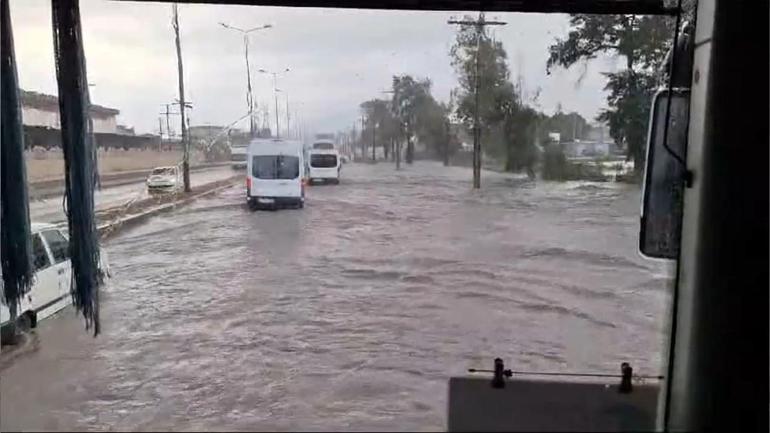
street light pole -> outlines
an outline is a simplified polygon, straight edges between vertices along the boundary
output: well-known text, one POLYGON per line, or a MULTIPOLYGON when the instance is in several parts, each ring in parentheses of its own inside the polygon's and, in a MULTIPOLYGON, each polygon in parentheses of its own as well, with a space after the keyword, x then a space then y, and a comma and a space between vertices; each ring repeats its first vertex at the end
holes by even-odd
POLYGON ((272 28, 272 25, 268 24, 250 29, 245 30, 219 22, 220 25, 227 29, 239 31, 243 36, 246 69, 247 81, 247 92, 246 99, 248 111, 250 119, 250 134, 252 138, 255 136, 256 126, 254 116, 254 101, 250 76, 250 72, 248 35, 250 32, 272 28))
POLYGON ((276 138, 280 138, 280 133, 279 118, 278 107, 277 90, 278 92, 277 86, 277 82, 276 73, 273 73, 274 89, 275 108, 276 128, 276 138))
POLYGON ((287 138, 291 138, 290 119, 290 115, 289 100, 288 91, 284 91, 285 95, 286 103, 286 122, 287 134, 287 138))
POLYGON ((277 94, 278 90, 277 85, 277 75, 280 73, 289 72, 290 70, 289 68, 285 68, 283 71, 277 72, 273 71, 269 71, 265 69, 260 68, 257 72, 272 74, 273 76, 275 108, 276 131, 275 133, 276 138, 280 138, 279 114, 278 111, 278 99, 277 94))

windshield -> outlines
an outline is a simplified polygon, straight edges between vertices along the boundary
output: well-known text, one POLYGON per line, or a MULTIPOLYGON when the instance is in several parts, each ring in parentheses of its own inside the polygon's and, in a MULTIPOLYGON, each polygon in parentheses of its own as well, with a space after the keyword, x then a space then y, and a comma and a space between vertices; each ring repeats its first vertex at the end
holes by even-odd
MULTIPOLYGON (((497 356, 513 371, 618 375, 621 362, 630 362, 635 373, 653 376, 665 371, 673 263, 646 259, 639 254, 639 225, 650 103, 662 80, 660 72, 676 17, 639 15, 536 13, 278 7, 194 2, 175 2, 80 0, 85 77, 72 81, 88 92, 101 187, 93 197, 94 225, 113 274, 99 294, 102 334, 95 339, 82 336, 82 314, 74 307, 40 320, 31 350, 6 363, 0 352, 1 402, 0 430, 255 430, 446 431, 450 377, 491 377, 488 373, 468 374, 468 369, 491 369, 497 356), (148 179, 148 173, 179 177, 148 179)), ((9 1, 17 57, 31 221, 67 226, 69 210, 89 209, 89 200, 66 200, 66 179, 58 85, 53 37, 81 33, 52 29, 52 4, 50 0, 9 1)), ((68 267, 58 275, 60 248, 32 258, 49 271, 62 308, 80 299, 68 267)), ((583 4, 576 1, 546 2, 528 1, 499 4, 583 4)), ((589 376, 614 386, 616 377, 589 376)))
POLYGON ((295 156, 277 155, 263 155, 261 156, 254 156, 252 160, 252 175, 257 178, 262 179, 296 179, 299 175, 299 158, 295 156))
POLYGON ((324 168, 337 167, 337 159, 336 155, 320 154, 312 154, 310 157, 310 163, 311 167, 324 168))
POLYGON ((153 170, 151 174, 154 175, 175 175, 176 171, 174 168, 157 168, 153 170))

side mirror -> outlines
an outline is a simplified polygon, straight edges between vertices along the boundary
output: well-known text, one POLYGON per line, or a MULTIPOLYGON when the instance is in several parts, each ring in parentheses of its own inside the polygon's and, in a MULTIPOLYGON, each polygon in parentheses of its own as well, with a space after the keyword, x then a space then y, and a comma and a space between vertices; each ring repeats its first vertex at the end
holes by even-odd
POLYGON ((669 100, 669 93, 667 89, 658 91, 654 97, 651 110, 645 175, 644 179, 639 248, 643 255, 651 258, 676 259, 679 251, 682 220, 682 207, 686 176, 685 157, 689 117, 689 89, 673 89, 670 102, 671 115, 667 116, 667 107, 669 100), (664 146, 664 132, 667 117, 669 120, 667 139, 664 146))

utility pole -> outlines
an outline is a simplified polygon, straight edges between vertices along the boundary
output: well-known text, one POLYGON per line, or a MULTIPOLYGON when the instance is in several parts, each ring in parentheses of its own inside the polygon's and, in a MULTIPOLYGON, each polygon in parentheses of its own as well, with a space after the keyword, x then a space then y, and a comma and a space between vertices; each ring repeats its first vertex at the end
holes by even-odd
POLYGON ((174 29, 178 68, 179 96, 179 101, 181 120, 181 130, 183 146, 183 170, 184 192, 191 192, 190 182, 189 163, 189 143, 187 133, 185 114, 184 84, 183 73, 183 67, 179 32, 178 11, 178 6, 175 2, 173 5, 173 20, 172 24, 174 29))
POLYGON ((170 122, 170 104, 164 104, 166 108, 165 114, 166 118, 166 124, 167 128, 166 129, 167 135, 170 139, 171 135, 170 122))
POLYGON ((460 20, 449 20, 447 24, 467 25, 474 26, 476 30, 476 49, 474 55, 475 72, 474 75, 474 97, 475 101, 474 114, 474 137, 473 160, 473 189, 480 189, 481 154, 481 145, 480 140, 481 134, 479 120, 479 82, 480 68, 479 61, 480 41, 486 25, 504 25, 507 23, 500 21, 486 21, 483 13, 479 13, 479 17, 476 21, 460 20))
POLYGON ((162 117, 160 116, 158 117, 159 125, 159 151, 162 151, 163 136, 162 121, 162 117))

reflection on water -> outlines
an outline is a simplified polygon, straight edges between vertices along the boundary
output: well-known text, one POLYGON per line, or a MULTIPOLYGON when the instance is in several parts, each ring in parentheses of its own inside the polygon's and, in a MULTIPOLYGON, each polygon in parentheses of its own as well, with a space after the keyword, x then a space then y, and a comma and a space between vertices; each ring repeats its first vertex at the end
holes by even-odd
POLYGON ((470 191, 470 170, 422 162, 396 173, 390 164, 345 166, 342 185, 310 187, 306 209, 253 213, 244 208, 241 186, 152 220, 108 242, 114 277, 103 298, 104 334, 92 340, 70 310, 40 325, 40 349, 1 372, 1 429, 175 429, 433 430, 444 428, 448 376, 464 374, 468 367, 488 367, 497 355, 519 370, 616 372, 621 361, 629 361, 641 375, 659 372, 669 271, 661 263, 644 260, 636 253, 640 193, 635 186, 616 184, 530 182, 511 175, 485 173, 482 191, 470 191))

